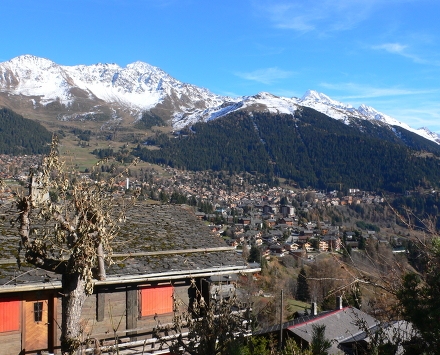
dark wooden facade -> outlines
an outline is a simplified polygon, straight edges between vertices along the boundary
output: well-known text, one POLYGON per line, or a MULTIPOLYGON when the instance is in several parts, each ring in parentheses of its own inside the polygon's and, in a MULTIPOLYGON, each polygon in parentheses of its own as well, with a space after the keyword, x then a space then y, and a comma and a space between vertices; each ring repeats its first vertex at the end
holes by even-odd
MULTIPOLYGON (((161 344, 154 338, 158 335, 153 330, 160 325, 172 324, 173 314, 173 299, 152 299, 149 305, 142 304, 149 295, 159 292, 157 295, 178 299, 182 311, 187 309, 193 295, 190 279, 186 277, 155 281, 154 279, 145 277, 134 282, 125 281, 117 282, 111 279, 106 282, 97 282, 92 295, 87 298, 82 310, 81 325, 83 332, 83 350, 92 347, 96 338, 101 346, 111 346, 117 344, 122 344, 147 341, 148 346, 144 354, 157 351, 161 344), (142 314, 147 309, 147 314, 142 314)), ((13 309, 14 315, 19 317, 18 328, 10 331, 0 332, 0 354, 16 355, 35 354, 46 352, 60 354, 61 304, 61 298, 59 284, 46 287, 33 290, 28 285, 24 291, 20 291, 20 286, 16 291, 6 292, 0 288, 0 306, 6 302, 13 300, 19 303, 18 311, 13 309)), ((209 273, 193 278, 206 299, 209 299, 209 273)))

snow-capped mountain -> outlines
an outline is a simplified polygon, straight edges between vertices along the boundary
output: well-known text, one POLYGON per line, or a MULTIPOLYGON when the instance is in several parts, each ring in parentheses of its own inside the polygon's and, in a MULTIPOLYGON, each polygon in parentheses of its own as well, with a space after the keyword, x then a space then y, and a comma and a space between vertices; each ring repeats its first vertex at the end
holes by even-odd
POLYGON ((173 111, 172 114, 190 111, 196 108, 204 108, 221 104, 224 98, 214 94, 205 89, 178 81, 160 69, 143 62, 135 62, 122 68, 116 64, 105 64, 69 66, 61 66, 49 60, 29 55, 24 55, 0 64, 0 91, 5 92, 10 95, 27 96, 34 106, 44 106, 56 101, 68 108, 72 108, 74 102, 80 99, 86 99, 105 102, 138 113, 162 105, 173 111))
POLYGON ((419 135, 427 139, 440 144, 440 136, 437 134, 424 127, 423 128, 415 129, 404 123, 396 119, 384 114, 369 106, 362 104, 357 109, 349 105, 331 99, 327 96, 321 93, 317 93, 316 91, 309 90, 302 98, 297 100, 297 103, 302 106, 307 106, 336 119, 342 120, 348 124, 350 123, 350 118, 366 119, 372 122, 385 124, 389 126, 397 126, 419 135))
POLYGON ((261 93, 257 95, 234 98, 216 95, 206 89, 180 82, 158 68, 143 62, 135 62, 123 68, 115 64, 104 64, 68 66, 61 66, 50 60, 29 55, 23 55, 0 64, 0 104, 5 102, 14 109, 32 108, 41 111, 55 103, 57 108, 56 119, 67 121, 76 117, 92 117, 96 113, 105 110, 112 113, 110 119, 122 119, 122 116, 131 118, 131 124, 135 121, 146 111, 152 111, 177 130, 200 121, 204 122, 218 118, 237 110, 260 111, 264 110, 274 113, 293 114, 299 106, 310 107, 332 118, 351 124, 354 119, 364 119, 381 125, 398 126, 440 144, 440 136, 425 128, 415 129, 366 105, 362 105, 358 108, 334 100, 324 94, 309 89, 302 98, 277 97, 269 93, 261 93))
POLYGON ((440 145, 440 136, 426 128, 415 129, 406 124, 380 112, 371 107, 362 104, 357 109, 350 105, 332 99, 326 95, 309 89, 301 98, 292 98, 278 97, 268 93, 261 93, 257 95, 244 97, 239 100, 226 103, 219 107, 211 107, 204 110, 197 110, 190 114, 173 122, 175 128, 181 128, 187 125, 200 121, 208 121, 222 116, 230 112, 242 109, 253 110, 265 110, 274 113, 278 113, 293 114, 298 107, 301 106, 312 108, 332 118, 342 121, 347 124, 351 124, 354 119, 368 120, 379 125, 387 125, 391 130, 392 126, 397 126, 421 136, 440 145))

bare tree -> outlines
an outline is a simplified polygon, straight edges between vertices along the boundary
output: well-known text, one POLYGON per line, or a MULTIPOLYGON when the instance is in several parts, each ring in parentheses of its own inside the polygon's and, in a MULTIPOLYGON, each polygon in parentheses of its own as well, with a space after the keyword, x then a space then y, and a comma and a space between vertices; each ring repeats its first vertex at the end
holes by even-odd
POLYGON ((186 305, 182 304, 182 301, 176 298, 174 300, 174 314, 172 326, 168 328, 158 327, 158 333, 164 332, 166 336, 160 337, 164 343, 168 343, 170 351, 174 354, 180 354, 203 355, 207 354, 218 355, 226 355, 233 354, 237 349, 246 334, 250 334, 250 310, 249 305, 242 303, 237 297, 236 291, 227 295, 217 294, 209 299, 205 299, 193 279, 191 282, 190 292, 191 290, 190 304, 186 305), (187 306, 186 310, 182 311, 182 306, 187 306))
POLYGON ((25 261, 39 268, 59 274, 62 278, 62 310, 61 349, 63 354, 73 354, 80 345, 80 320, 82 307, 87 296, 93 292, 93 279, 105 280, 105 258, 109 263, 112 252, 111 242, 117 231, 119 223, 123 221, 123 214, 116 218, 114 211, 116 205, 110 190, 112 181, 94 181, 68 171, 64 162, 60 159, 57 148, 57 139, 53 138, 50 154, 43 158, 41 165, 32 169, 29 174, 28 194, 18 197, 17 204, 19 215, 19 232, 21 239, 20 247, 24 252, 25 261))

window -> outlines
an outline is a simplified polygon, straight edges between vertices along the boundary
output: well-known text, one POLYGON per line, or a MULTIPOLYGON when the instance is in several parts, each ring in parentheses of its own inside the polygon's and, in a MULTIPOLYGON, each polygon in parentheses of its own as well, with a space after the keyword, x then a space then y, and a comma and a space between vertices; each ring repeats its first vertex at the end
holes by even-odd
POLYGON ((43 309, 43 302, 39 301, 34 303, 34 321, 36 322, 40 322, 42 321, 43 309))
POLYGON ((20 329, 20 301, 12 299, 0 299, 0 332, 16 331, 20 329))
POLYGON ((158 314, 168 313, 173 311, 173 285, 163 285, 161 286, 155 286, 143 288, 141 290, 140 303, 141 316, 148 316, 158 314))

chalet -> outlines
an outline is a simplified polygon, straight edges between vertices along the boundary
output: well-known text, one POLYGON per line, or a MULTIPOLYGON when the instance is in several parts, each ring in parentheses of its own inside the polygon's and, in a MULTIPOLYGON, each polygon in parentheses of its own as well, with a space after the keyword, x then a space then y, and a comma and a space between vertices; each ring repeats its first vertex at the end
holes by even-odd
POLYGON ((291 217, 295 215, 295 208, 292 206, 283 205, 280 209, 280 213, 284 216, 282 217, 291 217))
POLYGON ((300 249, 300 245, 296 243, 292 243, 294 244, 285 244, 285 246, 286 250, 293 251, 300 249))
POLYGON ((228 239, 227 244, 230 246, 236 248, 239 244, 239 242, 237 240, 233 239, 229 240, 228 239))
MULTIPOLYGON (((83 353, 88 353, 89 340, 96 340, 99 347, 114 345, 116 340, 120 349, 126 346, 144 345, 143 354, 168 354, 167 348, 159 343, 154 329, 159 323, 163 325, 172 323, 173 313, 173 296, 185 304, 190 304, 195 296, 192 285, 196 285, 207 301, 212 297, 211 286, 221 287, 219 280, 230 280, 229 275, 258 271, 249 267, 233 248, 229 247, 219 238, 215 237, 190 209, 178 206, 162 205, 145 205, 140 202, 127 215, 127 221, 114 242, 115 249, 112 257, 114 264, 108 267, 106 280, 95 281, 93 294, 87 298, 82 310, 81 322, 83 338, 83 353)), ((62 289, 59 275, 24 265, 19 271, 16 261, 10 257, 19 245, 16 230, 3 226, 6 238, 0 239, 2 246, 0 253, 0 341, 2 345, 1 354, 22 355, 48 352, 60 354, 60 336, 62 289)), ((224 282, 229 293, 235 283, 224 282)))
POLYGON ((262 239, 260 238, 262 237, 258 237, 254 240, 254 244, 257 246, 261 246, 263 243, 262 239))
POLYGON ((263 248, 261 251, 262 257, 263 257, 267 259, 270 255, 270 249, 268 248, 263 248))
POLYGON ((291 244, 295 243, 297 242, 299 237, 297 236, 299 235, 292 235, 292 234, 287 238, 286 243, 291 244))
POLYGON ((278 244, 274 244, 269 247, 271 254, 278 257, 282 257, 284 256, 286 251, 282 245, 278 244))
POLYGON ((263 228, 263 221, 261 219, 257 218, 252 218, 251 222, 251 226, 254 228, 261 229, 263 228))
POLYGON ((278 213, 278 207, 273 205, 264 205, 263 208, 263 214, 274 214, 278 213))
POLYGON ((308 235, 300 235, 297 240, 299 244, 303 244, 307 242, 310 239, 311 235, 310 236, 308 235))
POLYGON ((308 252, 314 251, 313 250, 311 243, 307 242, 303 244, 302 247, 302 248, 308 252))
POLYGON ((239 222, 244 225, 250 225, 251 221, 251 218, 249 217, 243 217, 239 219, 239 222))
POLYGON ((304 231, 302 233, 304 237, 309 238, 313 237, 315 233, 313 229, 304 229, 304 231))
POLYGON ((352 241, 348 241, 345 243, 347 247, 349 247, 357 249, 359 247, 359 243, 358 241, 350 240, 352 241))
POLYGON ((276 220, 271 218, 272 219, 267 219, 266 222, 267 226, 270 227, 274 227, 276 224, 276 220))
MULTIPOLYGON (((292 325, 287 327, 287 333, 303 346, 308 347, 312 340, 313 330, 313 325, 325 325, 325 339, 332 339, 332 344, 327 353, 330 354, 351 353, 354 344, 360 341, 355 336, 363 331, 364 326, 367 331, 376 328, 379 322, 376 319, 361 311, 352 307, 346 307, 344 308, 339 308, 335 310, 318 314, 312 310, 312 315, 304 321, 300 321, 292 325)), ((364 338, 366 338, 365 333, 364 338)))
POLYGON ((296 259, 298 260, 299 259, 306 258, 307 256, 306 250, 302 249, 295 249, 297 250, 292 250, 288 253, 291 255, 296 259))
POLYGON ((337 297, 337 307, 333 310, 318 313, 316 304, 312 304, 309 314, 301 316, 290 321, 272 326, 254 333, 254 336, 269 336, 278 338, 281 329, 284 339, 292 338, 303 348, 308 348, 312 341, 314 326, 325 326, 324 338, 331 340, 331 347, 327 350, 327 354, 344 354, 348 355, 359 354, 369 354, 369 349, 368 344, 373 341, 374 337, 379 334, 383 337, 383 340, 392 343, 399 339, 400 343, 394 353, 399 354, 404 354, 405 343, 409 341, 414 333, 411 324, 403 321, 393 322, 385 324, 381 324, 378 320, 366 313, 354 307, 343 307, 339 297, 337 297))
POLYGON ((323 240, 319 240, 318 247, 319 251, 328 251, 329 247, 328 248, 328 244, 327 242, 323 240))
POLYGON ((285 244, 284 242, 283 247, 288 253, 292 248, 292 244, 286 243, 285 244))
POLYGON ((275 216, 275 214, 271 213, 261 213, 261 218, 264 220, 273 219, 275 216))
POLYGON ((218 217, 218 215, 216 214, 206 214, 205 217, 206 220, 210 222, 215 222, 218 217))
POLYGON ((353 240, 353 239, 355 235, 355 233, 353 232, 346 232, 346 233, 345 235, 347 240, 353 240))
POLYGON ((211 225, 207 226, 209 227, 211 231, 215 233, 216 232, 220 231, 222 229, 222 225, 211 225))
POLYGON ((201 220, 205 219, 206 214, 203 212, 196 212, 195 214, 197 218, 201 220))
POLYGON ((284 217, 279 220, 280 225, 281 224, 284 224, 288 226, 293 226, 293 222, 294 222, 293 218, 284 217))
POLYGON ((231 215, 229 215, 226 217, 226 221, 229 225, 230 224, 234 223, 235 217, 231 215))
POLYGON ((328 250, 334 251, 338 251, 341 249, 342 243, 341 239, 338 237, 330 235, 328 235, 323 237, 323 241, 327 243, 328 247, 328 250))

